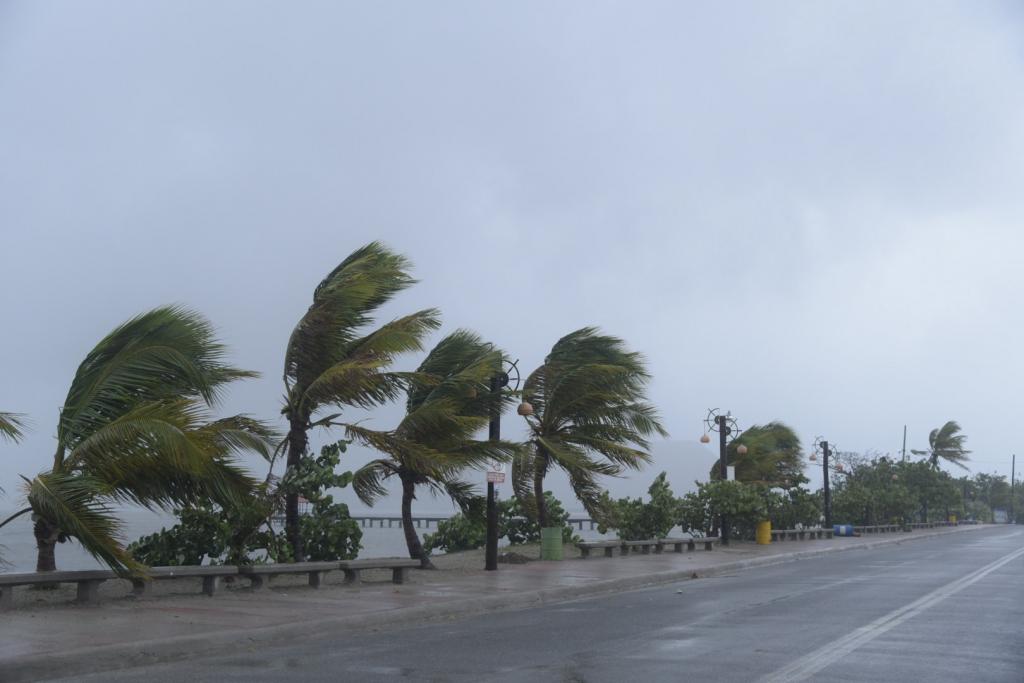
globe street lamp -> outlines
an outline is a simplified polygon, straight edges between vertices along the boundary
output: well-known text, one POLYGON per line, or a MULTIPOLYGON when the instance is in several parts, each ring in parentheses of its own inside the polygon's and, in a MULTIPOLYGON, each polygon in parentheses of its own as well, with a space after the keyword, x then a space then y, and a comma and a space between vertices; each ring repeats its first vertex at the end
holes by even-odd
MULTIPOLYGON (((810 459, 813 462, 818 460, 817 454, 819 451, 822 455, 823 488, 824 496, 824 519, 826 528, 832 528, 832 515, 829 464, 829 459, 831 452, 829 442, 821 437, 816 437, 810 459)), ((837 463, 837 471, 842 472, 842 463, 837 463)))
MULTIPOLYGON (((710 438, 706 432, 710 431, 719 432, 720 459, 719 464, 720 479, 725 482, 728 478, 727 449, 728 442, 735 439, 741 431, 736 422, 729 411, 724 414, 720 414, 718 409, 710 409, 704 421, 706 429, 704 434, 701 438, 701 443, 710 443, 710 438)), ((721 544, 725 546, 729 545, 730 530, 727 516, 723 512, 720 516, 720 528, 721 544)), ((738 455, 745 455, 747 451, 746 446, 742 444, 737 449, 738 455)))
MULTIPOLYGON (((498 570, 497 553, 499 534, 495 484, 504 482, 504 471, 496 468, 487 470, 486 540, 485 551, 485 570, 498 570)), ((513 393, 517 392, 520 384, 520 376, 517 365, 518 361, 502 361, 509 367, 491 378, 490 388, 493 398, 489 428, 489 440, 500 441, 500 423, 502 408, 500 394, 505 387, 514 381, 513 393)), ((533 413, 532 405, 524 401, 517 407, 517 413, 522 416, 527 416, 533 413)))

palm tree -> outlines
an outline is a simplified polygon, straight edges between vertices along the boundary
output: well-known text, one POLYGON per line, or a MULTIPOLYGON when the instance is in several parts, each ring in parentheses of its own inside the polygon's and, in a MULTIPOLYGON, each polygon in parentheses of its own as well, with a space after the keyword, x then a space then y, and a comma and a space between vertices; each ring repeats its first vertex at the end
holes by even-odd
MULTIPOLYGON (((746 430, 727 446, 727 462, 736 467, 736 479, 740 481, 756 482, 787 489, 797 486, 807 481, 803 473, 802 450, 799 438, 791 428, 783 423, 775 421, 762 426, 754 425, 746 430), (747 452, 741 456, 738 452, 740 444, 747 447, 747 452)), ((710 472, 710 479, 715 480, 720 478, 720 464, 717 459, 710 472)))
POLYGON ((911 450, 913 454, 926 456, 933 468, 938 468, 940 459, 967 470, 965 462, 969 460, 968 456, 970 452, 965 449, 966 435, 961 433, 961 428, 956 421, 950 420, 941 427, 932 430, 929 435, 929 448, 925 450, 911 450))
POLYGON ((523 392, 524 401, 533 405, 533 415, 526 417, 531 432, 526 448, 520 450, 513 459, 512 477, 514 489, 523 507, 536 516, 542 528, 549 526, 543 487, 545 475, 554 467, 564 469, 575 494, 592 516, 600 517, 598 475, 617 476, 625 469, 637 469, 650 460, 648 437, 653 434, 666 436, 655 409, 646 402, 646 387, 650 378, 642 354, 626 350, 623 340, 601 334, 596 328, 586 327, 569 334, 556 343, 542 365, 527 378, 523 392))
MULTIPOLYGON (((284 366, 285 404, 282 411, 289 423, 288 435, 280 447, 287 451, 286 467, 290 470, 298 466, 310 447, 308 433, 312 428, 336 425, 340 412, 314 419, 323 408, 369 408, 397 398, 413 379, 412 374, 386 371, 396 356, 405 352, 422 350, 422 337, 439 326, 439 313, 432 308, 393 320, 373 331, 365 329, 373 323, 372 314, 381 306, 415 282, 407 273, 410 263, 376 241, 355 251, 330 273, 315 289, 312 304, 293 330, 287 346, 284 366)), ((286 496, 286 534, 296 561, 304 559, 299 520, 298 493, 286 496)))
POLYGON ((120 524, 111 505, 125 502, 166 509, 212 498, 223 505, 240 504, 250 493, 255 483, 234 463, 235 452, 253 450, 269 457, 269 429, 244 414, 214 421, 209 414, 227 383, 256 375, 225 364, 225 348, 216 341, 211 325, 199 314, 177 307, 160 307, 120 325, 96 345, 78 368, 60 413, 57 428, 57 446, 51 468, 30 479, 23 476, 28 506, 0 524, 32 511, 38 552, 37 571, 54 571, 56 542, 74 538, 95 557, 120 573, 139 572, 144 569, 126 553, 120 538, 120 524))
POLYGON ((466 511, 476 497, 472 485, 459 478, 465 468, 478 468, 493 460, 507 460, 516 445, 505 442, 474 440, 474 435, 487 425, 494 411, 501 411, 509 396, 489 391, 488 382, 502 370, 502 352, 472 332, 460 330, 442 339, 417 369, 428 381, 409 389, 406 404, 406 415, 393 432, 385 434, 350 425, 348 435, 386 453, 387 457, 374 460, 357 471, 353 477, 353 486, 360 499, 370 506, 386 491, 384 482, 393 477, 401 481, 403 526, 410 558, 419 559, 423 568, 433 568, 413 525, 412 503, 416 498, 417 487, 426 487, 433 493, 447 495, 466 511))

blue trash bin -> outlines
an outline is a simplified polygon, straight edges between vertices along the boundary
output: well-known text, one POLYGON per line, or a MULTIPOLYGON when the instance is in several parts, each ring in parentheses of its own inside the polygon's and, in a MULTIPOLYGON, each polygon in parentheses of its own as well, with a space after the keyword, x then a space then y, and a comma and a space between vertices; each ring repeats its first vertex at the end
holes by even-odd
POLYGON ((834 536, 854 536, 854 527, 851 525, 840 525, 836 524, 838 525, 834 525, 834 536))

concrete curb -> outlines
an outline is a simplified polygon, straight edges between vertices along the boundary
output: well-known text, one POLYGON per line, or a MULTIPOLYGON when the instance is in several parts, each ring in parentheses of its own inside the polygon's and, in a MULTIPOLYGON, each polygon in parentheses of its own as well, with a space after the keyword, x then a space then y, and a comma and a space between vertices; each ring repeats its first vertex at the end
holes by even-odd
POLYGON ((16 683, 87 674, 188 659, 198 656, 227 655, 261 644, 279 644, 290 639, 328 637, 347 627, 374 628, 397 625, 414 626, 427 622, 537 606, 663 585, 689 579, 716 576, 755 568, 773 566, 835 553, 864 550, 983 528, 972 526, 949 528, 936 532, 901 535, 855 546, 811 549, 731 562, 701 570, 685 569, 659 572, 571 586, 453 601, 441 604, 428 604, 365 615, 342 616, 300 622, 111 645, 11 658, 2 664, 2 678, 5 683, 16 683))

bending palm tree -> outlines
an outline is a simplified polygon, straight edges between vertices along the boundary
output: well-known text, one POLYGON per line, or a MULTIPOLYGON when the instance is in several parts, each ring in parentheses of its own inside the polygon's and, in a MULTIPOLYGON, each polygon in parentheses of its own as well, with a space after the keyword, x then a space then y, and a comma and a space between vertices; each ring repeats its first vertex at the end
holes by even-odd
POLYGON ((623 340, 600 334, 597 329, 587 327, 574 332, 557 341, 543 364, 528 377, 524 385, 524 400, 533 406, 533 415, 526 418, 531 430, 528 447, 517 454, 513 461, 512 478, 516 494, 525 508, 535 514, 542 528, 549 526, 543 487, 545 475, 555 466, 564 470, 576 495, 591 515, 600 518, 598 475, 618 476, 624 469, 637 469, 650 460, 647 437, 653 434, 666 435, 654 408, 646 402, 646 386, 650 378, 642 354, 627 351, 623 340))
POLYGON ((950 420, 940 428, 934 429, 929 433, 929 448, 925 450, 911 450, 913 454, 927 456, 929 462, 933 468, 937 468, 941 459, 942 460, 967 470, 965 462, 969 460, 968 456, 970 452, 965 449, 966 435, 961 433, 961 428, 957 422, 950 420))
MULTIPOLYGON (((736 480, 761 483, 774 487, 789 489, 806 482, 807 478, 803 475, 802 450, 799 438, 789 426, 777 421, 761 426, 755 425, 747 429, 727 446, 727 463, 735 466, 736 480), (741 456, 738 451, 740 445, 747 446, 747 453, 741 456)), ((710 480, 720 479, 720 463, 717 459, 710 472, 710 480)))
MULTIPOLYGON (((422 349, 421 340, 425 334, 439 326, 437 310, 428 309, 392 321, 373 331, 366 331, 375 310, 415 282, 406 272, 410 266, 405 258, 374 242, 352 253, 318 285, 314 292, 313 303, 292 332, 286 351, 284 374, 286 394, 282 412, 289 421, 288 435, 282 446, 287 452, 287 469, 296 468, 308 451, 308 431, 314 427, 334 425, 339 413, 313 420, 316 414, 327 406, 368 408, 394 399, 407 387, 411 378, 409 374, 386 371, 397 354, 422 349)), ((296 562, 305 558, 300 531, 297 493, 286 497, 286 533, 296 562)))
POLYGON ((164 307, 136 317, 114 330, 88 354, 74 376, 57 425, 57 448, 51 468, 32 479, 25 478, 28 507, 4 522, 31 510, 38 551, 37 571, 55 570, 54 545, 68 538, 76 538, 90 554, 121 573, 142 571, 142 567, 126 553, 119 537, 120 525, 110 505, 128 501, 151 508, 167 508, 212 498, 223 505, 236 504, 251 492, 254 482, 234 463, 234 452, 252 449, 267 456, 268 429, 244 415, 210 421, 208 414, 226 383, 255 375, 224 364, 224 347, 215 340, 210 324, 198 314, 174 307, 164 307))
POLYGON ((473 436, 488 424, 493 411, 500 411, 508 399, 489 390, 488 382, 503 369, 501 351, 471 332, 460 330, 442 340, 431 352, 417 370, 429 380, 426 384, 409 389, 406 406, 407 414, 395 430, 387 434, 366 431, 356 426, 348 426, 349 435, 388 454, 387 458, 374 460, 357 471, 353 478, 354 489, 362 501, 369 505, 386 492, 384 483, 393 476, 401 482, 403 526, 410 558, 419 559, 423 568, 433 568, 414 528, 411 508, 418 487, 426 486, 434 493, 446 494, 465 510, 475 497, 470 484, 459 478, 465 468, 481 467, 491 460, 506 460, 515 447, 510 443, 474 440, 473 436))

